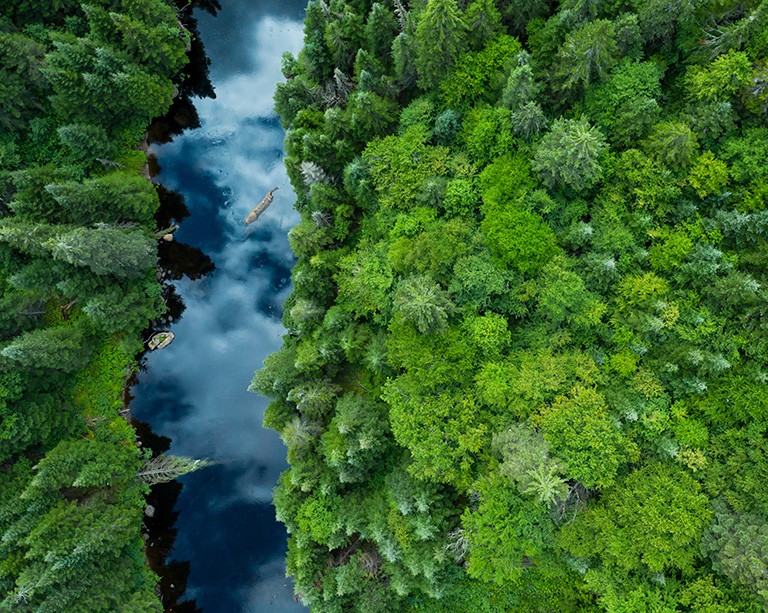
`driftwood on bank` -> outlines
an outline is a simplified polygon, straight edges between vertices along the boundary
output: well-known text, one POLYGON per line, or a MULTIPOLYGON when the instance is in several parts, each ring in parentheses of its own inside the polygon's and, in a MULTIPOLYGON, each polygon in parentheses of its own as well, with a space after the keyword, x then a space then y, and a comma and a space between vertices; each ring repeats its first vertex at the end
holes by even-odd
POLYGON ((263 199, 248 215, 245 220, 246 225, 255 222, 264 211, 269 207, 273 200, 273 193, 280 188, 276 187, 272 190, 266 195, 263 199))
POLYGON ((172 225, 164 229, 157 231, 154 235, 156 239, 161 239, 167 242, 172 242, 174 239, 173 233, 180 228, 177 223, 172 225))

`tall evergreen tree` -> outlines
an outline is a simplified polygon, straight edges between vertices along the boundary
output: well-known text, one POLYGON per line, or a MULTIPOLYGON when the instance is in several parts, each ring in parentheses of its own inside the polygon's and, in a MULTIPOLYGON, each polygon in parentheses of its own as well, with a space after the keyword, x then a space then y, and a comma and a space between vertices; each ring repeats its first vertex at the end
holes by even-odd
POLYGON ((416 66, 419 76, 418 86, 424 90, 435 88, 442 78, 446 76, 460 54, 466 47, 465 34, 467 27, 456 0, 428 0, 426 7, 419 16, 416 28, 416 66))

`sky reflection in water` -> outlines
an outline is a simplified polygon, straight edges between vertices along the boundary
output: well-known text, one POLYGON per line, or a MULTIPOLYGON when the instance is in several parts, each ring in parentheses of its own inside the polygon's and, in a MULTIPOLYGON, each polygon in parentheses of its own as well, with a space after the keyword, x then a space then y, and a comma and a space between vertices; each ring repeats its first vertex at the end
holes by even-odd
POLYGON ((290 291, 290 269, 294 261, 285 235, 299 217, 292 209, 293 194, 282 164, 283 133, 273 111, 272 92, 282 76, 279 70, 283 51, 298 52, 302 43, 302 15, 304 2, 225 1, 218 17, 198 13, 200 33, 212 62, 210 75, 218 98, 195 101, 203 126, 153 150, 162 169, 158 181, 182 194, 191 213, 175 236, 178 240, 201 249, 214 260, 217 270, 203 279, 176 282, 187 309, 180 320, 171 327, 177 336, 172 346, 147 356, 147 371, 140 375, 131 410, 138 419, 149 422, 157 433, 173 438, 171 453, 216 459, 223 463, 188 476, 176 509, 181 510, 173 558, 192 562, 187 593, 206 613, 303 610, 291 600, 292 588, 284 576, 285 532, 274 518, 270 493, 285 466, 285 451, 277 434, 260 427, 267 400, 245 390, 263 359, 281 345, 280 307, 290 291), (247 232, 243 220, 248 213, 275 185, 280 187, 270 208, 247 232))

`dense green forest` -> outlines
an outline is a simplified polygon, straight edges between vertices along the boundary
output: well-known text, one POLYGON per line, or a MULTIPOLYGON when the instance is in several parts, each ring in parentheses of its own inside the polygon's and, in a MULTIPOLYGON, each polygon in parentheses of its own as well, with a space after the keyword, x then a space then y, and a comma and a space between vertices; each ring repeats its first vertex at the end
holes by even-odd
POLYGON ((286 128, 286 162, 303 220, 289 233, 298 262, 283 320, 290 334, 254 379, 253 388, 272 397, 264 423, 282 433, 291 466, 275 491, 276 514, 289 530, 288 571, 302 600, 315 611, 566 611, 742 613, 768 608, 768 322, 766 308, 768 209, 768 3, 755 0, 379 0, 309 0, 303 49, 297 58, 286 54, 275 106, 286 128))
POLYGON ((165 114, 178 90, 173 81, 186 63, 190 37, 174 6, 161 0, 16 0, 0 5, 0 611, 73 612, 162 610, 154 588, 158 578, 146 567, 140 531, 152 465, 123 413, 123 390, 141 350, 141 331, 165 310, 161 285, 157 282, 156 189, 148 179, 145 153, 140 146, 152 118, 165 114))

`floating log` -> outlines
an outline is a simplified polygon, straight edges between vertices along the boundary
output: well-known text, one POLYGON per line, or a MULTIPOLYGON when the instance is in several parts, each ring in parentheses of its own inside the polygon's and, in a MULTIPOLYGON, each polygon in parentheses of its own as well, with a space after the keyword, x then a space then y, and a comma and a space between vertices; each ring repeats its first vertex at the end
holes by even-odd
POLYGON ((276 187, 272 190, 266 195, 263 199, 248 215, 245 220, 245 224, 250 224, 256 221, 263 212, 269 207, 273 200, 273 192, 280 188, 276 187))
POLYGON ((162 349, 166 347, 174 340, 175 336, 174 332, 167 331, 163 331, 157 333, 152 336, 148 342, 148 348, 151 350, 162 349))

